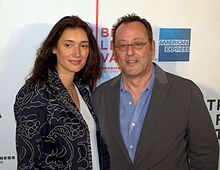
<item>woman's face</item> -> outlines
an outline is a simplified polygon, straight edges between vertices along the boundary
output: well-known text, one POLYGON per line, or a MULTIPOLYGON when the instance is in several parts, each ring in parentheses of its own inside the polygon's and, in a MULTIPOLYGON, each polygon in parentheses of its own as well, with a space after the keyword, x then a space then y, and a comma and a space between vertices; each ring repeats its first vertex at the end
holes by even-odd
POLYGON ((56 66, 58 73, 67 74, 71 74, 74 76, 76 72, 78 72, 85 66, 89 53, 89 41, 86 32, 81 28, 67 28, 62 34, 59 40, 58 41, 57 46, 53 48, 53 53, 56 54, 57 58, 57 64, 56 66))

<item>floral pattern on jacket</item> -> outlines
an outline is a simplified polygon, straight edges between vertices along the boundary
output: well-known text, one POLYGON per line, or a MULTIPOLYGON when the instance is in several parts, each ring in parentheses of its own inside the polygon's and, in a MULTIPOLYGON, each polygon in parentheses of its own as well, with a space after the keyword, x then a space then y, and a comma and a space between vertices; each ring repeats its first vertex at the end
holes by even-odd
MULTIPOLYGON (((48 70, 48 82, 44 84, 40 83, 35 84, 33 89, 28 88, 26 84, 21 88, 16 97, 14 108, 15 116, 17 124, 16 129, 16 144, 18 156, 18 162, 17 169, 20 170, 76 170, 74 169, 83 170, 92 169, 92 160, 90 140, 88 126, 72 100, 68 92, 59 79, 58 73, 54 70, 48 70)), ((93 116, 96 122, 97 122, 91 107, 89 96, 90 96, 90 92, 83 84, 80 80, 73 80, 93 116)))

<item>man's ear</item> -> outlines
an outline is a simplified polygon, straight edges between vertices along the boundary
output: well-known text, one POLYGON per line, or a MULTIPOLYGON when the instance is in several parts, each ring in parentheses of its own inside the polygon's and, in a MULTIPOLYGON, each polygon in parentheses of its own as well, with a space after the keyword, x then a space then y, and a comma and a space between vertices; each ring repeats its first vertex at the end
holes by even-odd
POLYGON ((150 48, 151 50, 152 55, 152 59, 156 58, 155 57, 155 42, 156 41, 152 40, 150 48))
POLYGON ((115 47, 112 48, 112 53, 114 56, 116 62, 117 62, 117 58, 115 54, 116 54, 115 47))

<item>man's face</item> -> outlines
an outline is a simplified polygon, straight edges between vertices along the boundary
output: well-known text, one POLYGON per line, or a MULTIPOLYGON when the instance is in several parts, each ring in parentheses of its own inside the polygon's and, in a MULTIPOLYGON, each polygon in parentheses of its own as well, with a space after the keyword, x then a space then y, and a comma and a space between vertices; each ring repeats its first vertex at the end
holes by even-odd
POLYGON ((150 42, 149 40, 147 31, 145 27, 142 23, 138 22, 131 22, 129 23, 124 23, 120 25, 116 31, 115 37, 115 41, 114 54, 124 76, 131 77, 141 76, 145 76, 147 73, 152 64, 152 60, 155 50, 155 46, 154 41, 150 42))

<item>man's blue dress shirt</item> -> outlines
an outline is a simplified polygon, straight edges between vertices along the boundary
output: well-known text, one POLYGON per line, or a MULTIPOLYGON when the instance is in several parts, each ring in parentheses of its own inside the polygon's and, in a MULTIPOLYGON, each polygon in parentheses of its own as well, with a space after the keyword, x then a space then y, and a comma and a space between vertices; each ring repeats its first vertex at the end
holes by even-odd
POLYGON ((133 162, 134 159, 136 150, 143 124, 145 118, 149 103, 152 91, 153 86, 155 81, 155 67, 153 64, 153 70, 149 85, 146 88, 141 94, 138 100, 138 102, 136 106, 135 104, 131 94, 127 91, 125 89, 123 84, 123 80, 121 78, 120 89, 120 128, 123 139, 130 157, 133 162))

